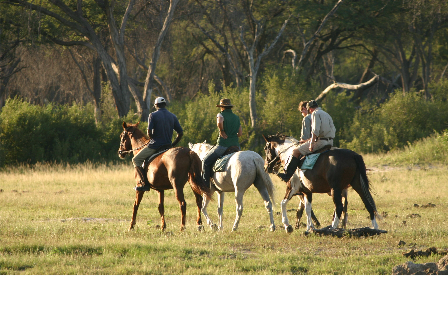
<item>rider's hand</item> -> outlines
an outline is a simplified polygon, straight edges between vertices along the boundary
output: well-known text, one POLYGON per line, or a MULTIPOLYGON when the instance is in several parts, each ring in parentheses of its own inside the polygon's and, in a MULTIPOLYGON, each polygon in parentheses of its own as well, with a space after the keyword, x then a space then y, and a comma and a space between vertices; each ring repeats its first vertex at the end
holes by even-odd
POLYGON ((220 129, 219 135, 220 133, 220 137, 224 138, 222 139, 227 139, 227 133, 226 135, 225 131, 221 131, 220 129))

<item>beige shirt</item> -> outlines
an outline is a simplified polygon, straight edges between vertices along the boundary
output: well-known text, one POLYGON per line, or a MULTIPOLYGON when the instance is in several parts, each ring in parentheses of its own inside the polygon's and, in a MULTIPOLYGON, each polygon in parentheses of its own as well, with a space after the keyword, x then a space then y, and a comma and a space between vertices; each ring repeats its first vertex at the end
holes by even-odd
POLYGON ((333 123, 333 121, 330 115, 319 107, 312 113, 312 133, 313 133, 320 138, 335 138, 336 129, 333 123))

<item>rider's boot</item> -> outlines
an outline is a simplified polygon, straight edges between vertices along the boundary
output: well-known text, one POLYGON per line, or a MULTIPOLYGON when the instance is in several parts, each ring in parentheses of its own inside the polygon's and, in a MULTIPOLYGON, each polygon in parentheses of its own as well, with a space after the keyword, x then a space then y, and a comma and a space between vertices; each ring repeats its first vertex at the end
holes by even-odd
POLYGON ((137 191, 149 191, 150 189, 150 184, 147 178, 147 176, 143 167, 136 166, 138 167, 135 167, 137 173, 140 178, 140 187, 138 184, 134 189, 137 191))
POLYGON ((203 170, 202 178, 205 184, 208 188, 211 188, 210 178, 211 176, 210 170, 213 168, 206 166, 205 167, 204 165, 203 170))
POLYGON ((280 177, 281 180, 285 182, 288 182, 293 175, 296 170, 298 166, 300 155, 298 159, 294 156, 292 156, 290 161, 285 170, 285 173, 278 173, 277 176, 280 177))

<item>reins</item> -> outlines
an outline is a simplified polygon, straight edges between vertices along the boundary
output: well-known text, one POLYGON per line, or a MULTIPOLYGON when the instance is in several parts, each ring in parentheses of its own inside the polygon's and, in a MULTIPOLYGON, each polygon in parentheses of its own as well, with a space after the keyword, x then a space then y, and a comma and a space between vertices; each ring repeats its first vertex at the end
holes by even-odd
MULTIPOLYGON (((121 154, 125 154, 130 153, 134 151, 138 150, 146 146, 150 141, 151 140, 147 140, 149 141, 139 147, 129 150, 124 151, 120 150, 119 153, 121 154)), ((122 140, 125 138, 122 138, 120 144, 120 149, 122 146, 124 141, 122 140)), ((123 131, 123 134, 127 133, 127 131, 123 131)))

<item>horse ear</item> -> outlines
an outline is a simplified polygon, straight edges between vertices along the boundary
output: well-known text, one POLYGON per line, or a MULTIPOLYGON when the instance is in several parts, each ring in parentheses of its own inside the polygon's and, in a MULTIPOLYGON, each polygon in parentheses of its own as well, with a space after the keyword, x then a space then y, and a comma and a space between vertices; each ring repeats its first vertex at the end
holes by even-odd
POLYGON ((207 143, 205 139, 203 143, 206 144, 207 143))
POLYGON ((192 150, 194 145, 190 142, 188 144, 190 149, 192 150))
POLYGON ((266 142, 269 142, 264 135, 263 133, 262 136, 266 142))
POLYGON ((138 126, 140 122, 139 120, 135 126, 135 127, 139 127, 138 126))
POLYGON ((126 130, 127 126, 126 121, 125 123, 124 121, 122 125, 124 130, 125 128, 126 130))

